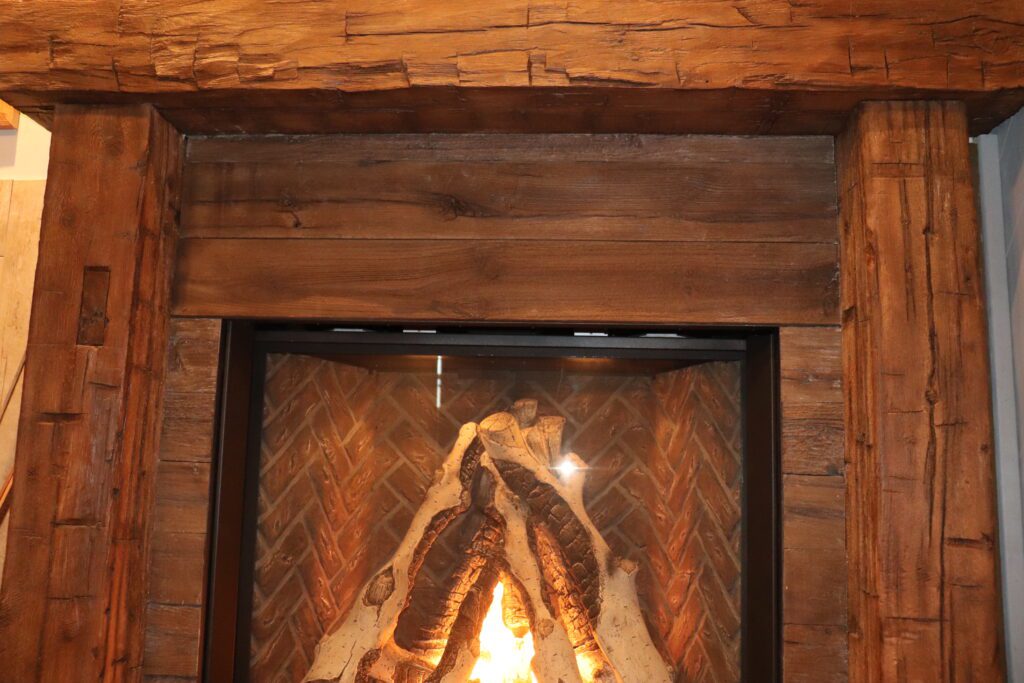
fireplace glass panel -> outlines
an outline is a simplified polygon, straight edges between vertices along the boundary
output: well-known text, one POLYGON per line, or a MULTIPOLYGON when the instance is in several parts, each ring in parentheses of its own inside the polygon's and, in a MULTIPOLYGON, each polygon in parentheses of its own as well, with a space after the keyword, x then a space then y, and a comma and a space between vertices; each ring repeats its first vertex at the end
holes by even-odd
MULTIPOLYGON (((249 634, 249 680, 259 683, 336 680, 346 665, 353 680, 542 681, 564 663, 567 643, 582 681, 615 680, 610 673, 643 656, 670 681, 740 681, 743 517, 742 361, 733 359, 502 356, 419 353, 368 353, 364 350, 342 353, 271 352, 264 357, 249 634), (530 639, 525 675, 486 666, 486 657, 504 657, 530 639), (445 489, 440 474, 454 456, 458 474, 445 489), (488 646, 488 623, 506 640, 488 646), (571 505, 572 489, 580 491, 582 512, 571 505), (361 642, 387 643, 369 655, 361 642), (340 662, 354 647, 359 661, 340 662), (634 643, 632 656, 623 655, 624 643, 634 643), (497 499, 508 502, 503 518, 497 499)), ((639 680, 634 673, 619 671, 624 681, 639 680)))

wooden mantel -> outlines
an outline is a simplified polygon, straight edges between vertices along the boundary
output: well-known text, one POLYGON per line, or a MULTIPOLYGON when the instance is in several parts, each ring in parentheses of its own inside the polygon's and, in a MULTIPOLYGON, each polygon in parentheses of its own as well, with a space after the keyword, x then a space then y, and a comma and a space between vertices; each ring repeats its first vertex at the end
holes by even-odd
POLYGON ((783 681, 1003 681, 1004 675, 985 318, 968 135, 987 131, 1024 105, 1024 3, 1019 0, 581 0, 570 2, 451 0, 209 0, 0 0, 0 97, 51 127, 54 134, 27 358, 8 558, 0 609, 0 682, 197 681, 203 625, 212 444, 222 318, 474 324, 607 324, 752 326, 779 330, 785 521, 783 681), (533 135, 399 135, 395 133, 528 133, 533 135), (322 137, 270 136, 265 133, 320 133, 322 137))
POLYGON ((81 3, 71 0, 0 1, 0 92, 16 105, 45 119, 54 102, 154 102, 182 132, 434 132, 438 131, 720 133, 837 133, 859 101, 875 99, 953 99, 967 102, 972 133, 984 132, 1024 104, 1024 5, 1017 0, 927 0, 851 2, 847 0, 722 0, 537 2, 533 0, 380 3, 367 0, 296 2, 125 0, 81 3))

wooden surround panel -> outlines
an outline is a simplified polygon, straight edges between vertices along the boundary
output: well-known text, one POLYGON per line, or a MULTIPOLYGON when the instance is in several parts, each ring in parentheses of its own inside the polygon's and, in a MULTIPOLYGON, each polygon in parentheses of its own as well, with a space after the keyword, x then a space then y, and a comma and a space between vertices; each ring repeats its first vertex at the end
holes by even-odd
POLYGON ((837 207, 832 139, 819 137, 773 138, 637 136, 390 136, 240 137, 190 139, 188 146, 174 302, 176 315, 341 320, 684 324, 834 324, 838 323, 837 207))
POLYGON ((835 579, 846 574, 842 398, 837 301, 837 204, 831 138, 725 138, 637 136, 328 136, 316 138, 192 138, 188 143, 174 312, 210 319, 175 319, 166 403, 185 410, 167 414, 158 480, 155 523, 163 534, 181 533, 173 552, 160 553, 154 540, 152 576, 179 591, 172 600, 152 600, 148 624, 145 672, 154 683, 162 677, 196 678, 200 644, 205 536, 195 526, 207 516, 218 316, 483 322, 545 321, 781 324, 784 541, 784 674, 787 681, 844 681, 847 668, 846 584, 835 579), (645 280, 644 269, 661 263, 659 275, 645 280))
MULTIPOLYGON (((845 681, 847 664, 846 584, 835 579, 846 574, 845 497, 839 331, 836 327, 786 328, 781 331, 783 479, 783 664, 785 681, 845 681)), ((172 323, 163 438, 157 468, 144 669, 148 682, 157 683, 171 677, 197 681, 201 643, 209 500, 220 326, 217 320, 177 319, 172 323)), ((310 531, 303 515, 298 524, 268 536, 281 540, 267 556, 257 576, 295 597, 295 613, 281 612, 277 602, 256 613, 255 637, 269 639, 259 647, 261 670, 288 670, 302 638, 312 638, 338 615, 302 609, 301 593, 315 594, 325 570, 304 550, 303 535, 310 531)), ((689 674, 710 676, 706 680, 732 680, 726 650, 712 649, 724 636, 697 606, 716 597, 700 581, 720 579, 706 576, 688 587, 681 623, 701 628, 693 638, 667 646, 680 654, 689 674)), ((300 383, 290 389, 282 374, 275 399, 301 412, 306 404, 299 395, 320 387, 299 368, 285 368, 300 383)), ((424 486, 422 472, 410 480, 411 497, 424 486)), ((315 456, 329 441, 314 437, 309 445, 315 456)), ((304 462, 299 449, 283 458, 293 464, 304 462)), ((286 506, 309 499, 284 496, 278 502, 286 506)), ((315 431, 317 411, 309 411, 307 427, 315 431)), ((334 585, 342 594, 359 579, 334 585)), ((618 488, 604 495, 627 496, 618 488)), ((352 567, 360 577, 371 569, 352 567)), ((329 588, 331 605, 339 593, 329 588)), ((399 505, 397 516, 402 519, 404 507, 399 505)), ((413 443, 422 453, 425 444, 413 443)))

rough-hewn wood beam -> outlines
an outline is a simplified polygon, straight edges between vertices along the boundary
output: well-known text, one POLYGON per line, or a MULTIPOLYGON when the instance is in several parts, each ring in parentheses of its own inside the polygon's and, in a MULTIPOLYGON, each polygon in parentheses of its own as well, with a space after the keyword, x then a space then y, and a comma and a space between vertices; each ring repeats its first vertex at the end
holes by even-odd
POLYGON ((996 536, 994 474, 985 315, 979 259, 979 231, 971 179, 965 113, 960 104, 932 103, 872 103, 859 112, 839 143, 842 262, 844 382, 847 404, 848 501, 851 617, 850 678, 855 683, 904 680, 951 681, 999 681, 1004 680, 996 536))
MULTIPOLYGON (((386 114, 411 100, 432 100, 416 90, 642 89, 715 93, 697 104, 671 100, 680 115, 697 108, 704 114, 683 118, 692 130, 734 124, 731 132, 749 132, 750 120, 770 129, 779 119, 805 111, 827 111, 830 125, 839 121, 860 99, 941 96, 976 103, 971 115, 989 126, 1021 104, 1024 97, 1024 6, 1016 0, 911 0, 895 3, 812 0, 587 1, 569 3, 330 0, 322 2, 254 3, 248 0, 182 3, 177 0, 0 1, 0 87, 16 105, 32 108, 54 102, 122 97, 179 109, 185 103, 217 107, 218 94, 236 98, 241 90, 269 97, 252 97, 243 105, 220 97, 220 106, 263 110, 247 127, 252 130, 279 115, 266 109, 275 92, 324 112, 326 101, 344 109, 339 93, 389 93, 376 115, 395 126, 386 114), (737 93, 752 111, 730 111, 720 104, 737 93), (718 101, 717 111, 730 114, 719 120, 706 116, 718 101)), ((626 129, 624 119, 637 131, 658 132, 625 100, 612 118, 595 106, 592 114, 609 132, 626 129)), ((504 126, 523 121, 508 121, 508 102, 503 109, 482 95, 461 110, 489 111, 503 119, 504 126)), ((193 129, 226 127, 231 117, 185 118, 193 129)), ((473 120, 434 120, 444 131, 467 125, 473 120)), ((352 122, 333 121, 333 130, 354 130, 352 122)), ((558 125, 559 116, 546 119, 548 130, 558 125)), ((459 109, 454 93, 446 107, 459 109)))
POLYGON ((141 663, 147 568, 145 544, 151 482, 157 453, 168 326, 168 298, 175 240, 181 137, 147 106, 124 107, 58 107, 42 224, 15 473, 15 494, 0 610, 0 659, 3 663, 2 679, 21 682, 138 680, 141 663))

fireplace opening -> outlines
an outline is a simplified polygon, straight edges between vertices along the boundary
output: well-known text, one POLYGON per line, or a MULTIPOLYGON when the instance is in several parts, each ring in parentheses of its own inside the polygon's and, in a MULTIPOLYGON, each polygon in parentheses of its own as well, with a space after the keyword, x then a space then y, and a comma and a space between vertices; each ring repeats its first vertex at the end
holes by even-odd
POLYGON ((775 680, 778 674, 777 383, 775 336, 769 332, 691 333, 626 331, 614 333, 259 328, 234 322, 227 329, 221 385, 220 455, 215 486, 205 660, 206 680, 267 682, 566 683, 775 680))

